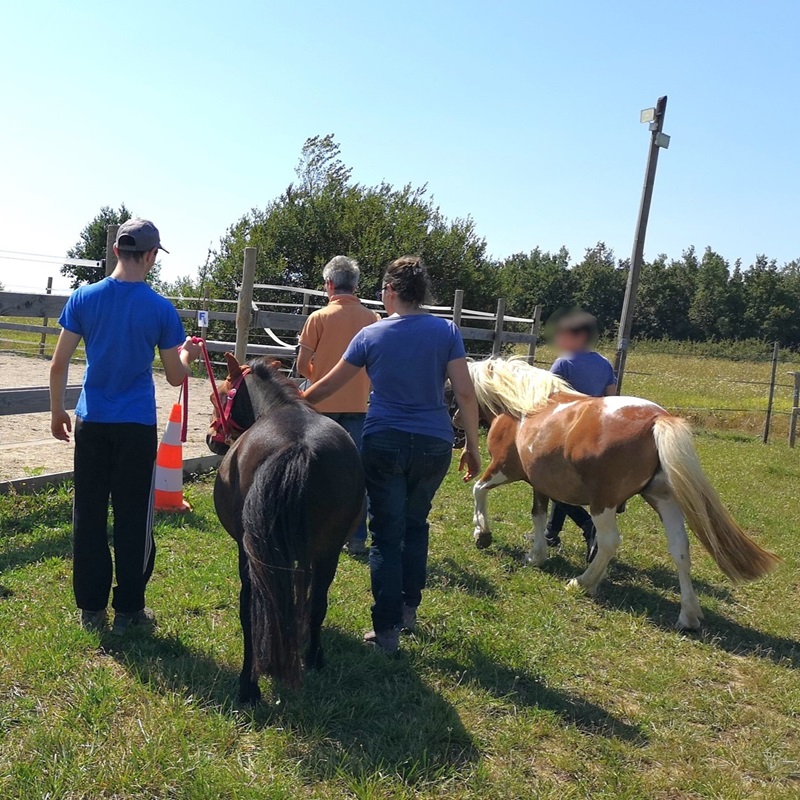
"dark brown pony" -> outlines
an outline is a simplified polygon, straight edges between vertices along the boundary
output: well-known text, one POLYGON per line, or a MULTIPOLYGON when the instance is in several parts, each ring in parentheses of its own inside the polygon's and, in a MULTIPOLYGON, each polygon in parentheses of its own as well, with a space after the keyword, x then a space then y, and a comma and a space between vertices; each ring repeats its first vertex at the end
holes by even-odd
POLYGON ((326 614, 328 590, 335 574, 341 549, 357 526, 365 507, 365 486, 360 457, 350 437, 339 425, 314 411, 302 398, 293 383, 279 374, 273 364, 259 359, 243 369, 231 354, 226 354, 230 374, 219 387, 223 409, 216 408, 207 443, 214 452, 225 455, 214 486, 214 501, 219 520, 239 546, 240 616, 244 639, 244 658, 240 681, 240 700, 251 704, 260 700, 259 675, 270 675, 291 687, 299 686, 302 676, 302 647, 308 641, 304 664, 310 669, 324 666, 319 633, 326 614), (218 441, 220 411, 225 414, 233 432, 224 444, 218 441))

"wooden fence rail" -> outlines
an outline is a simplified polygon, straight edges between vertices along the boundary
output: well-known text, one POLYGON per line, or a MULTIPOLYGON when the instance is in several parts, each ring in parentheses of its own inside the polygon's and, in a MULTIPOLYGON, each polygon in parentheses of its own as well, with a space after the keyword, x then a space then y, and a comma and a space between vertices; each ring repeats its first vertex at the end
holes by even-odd
MULTIPOLYGON (((209 349, 218 352, 234 349, 242 355, 267 355, 288 358, 294 355, 294 345, 280 346, 281 337, 276 336, 273 331, 299 333, 312 309, 306 301, 302 307, 303 314, 266 308, 253 299, 253 289, 258 288, 302 294, 306 298, 324 294, 317 290, 254 283, 256 249, 246 247, 245 262, 238 300, 216 300, 206 295, 202 298, 170 298, 176 305, 196 301, 197 308, 176 307, 181 319, 194 322, 197 328, 207 335, 207 326, 201 326, 201 321, 235 324, 236 342, 209 341, 209 349), (274 341, 275 345, 254 344, 249 341, 252 329, 261 329, 274 341), (210 310, 210 305, 236 303, 236 311, 210 310)), ((432 313, 454 320, 460 328, 463 338, 491 345, 491 352, 497 356, 505 345, 527 345, 527 358, 533 362, 540 329, 541 307, 535 307, 533 319, 505 315, 505 300, 500 297, 496 313, 464 309, 464 292, 457 289, 452 306, 434 306, 430 308, 432 313), (505 329, 507 325, 531 324, 530 332, 505 329), (473 324, 462 324, 466 319, 473 324), (476 327, 482 323, 488 327, 476 327)), ((58 318, 67 300, 63 295, 0 292, 0 317, 40 317, 44 320, 58 318)), ((38 353, 44 354, 46 336, 59 334, 59 329, 48 325, 0 321, 0 329, 42 334, 38 353)), ((364 301, 378 306, 374 301, 364 301)), ((299 304, 287 304, 292 308, 299 304)))
MULTIPOLYGON (((50 410, 49 387, 25 387, 21 388, 0 389, 0 416, 46 412, 50 410)), ((71 385, 66 387, 65 396, 65 408, 74 410, 82 389, 81 385, 71 385)))

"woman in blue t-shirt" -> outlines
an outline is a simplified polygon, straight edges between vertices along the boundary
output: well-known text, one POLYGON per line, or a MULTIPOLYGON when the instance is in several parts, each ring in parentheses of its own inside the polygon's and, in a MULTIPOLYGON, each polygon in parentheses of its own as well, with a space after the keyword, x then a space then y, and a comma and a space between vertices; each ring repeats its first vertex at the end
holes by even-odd
POLYGON ((364 640, 391 654, 398 649, 400 629, 413 630, 426 576, 429 534, 428 514, 435 494, 448 471, 452 455, 453 429, 444 396, 445 381, 449 378, 465 424, 467 441, 458 470, 466 469, 465 480, 470 480, 480 469, 478 437, 478 407, 468 369, 462 337, 456 325, 422 310, 429 289, 427 273, 418 257, 403 257, 389 264, 382 284, 382 299, 389 316, 359 331, 335 368, 304 394, 311 404, 329 397, 365 367, 373 387, 364 429, 362 455, 370 504, 372 540, 370 566, 374 604, 372 608, 373 630, 367 633, 364 640))

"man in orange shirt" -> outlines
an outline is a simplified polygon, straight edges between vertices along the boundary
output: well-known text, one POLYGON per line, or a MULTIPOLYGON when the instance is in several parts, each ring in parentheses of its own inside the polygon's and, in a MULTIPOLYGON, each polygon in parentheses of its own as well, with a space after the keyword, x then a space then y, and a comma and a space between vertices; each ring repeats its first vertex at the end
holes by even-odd
MULTIPOLYGON (((379 315, 367 309, 354 294, 361 274, 357 261, 345 256, 336 256, 324 267, 323 276, 329 301, 327 307, 317 310, 309 316, 299 338, 298 371, 313 384, 328 374, 340 360, 347 347, 358 332, 379 319, 379 315)), ((364 369, 344 387, 316 406, 317 410, 339 423, 349 434, 360 451, 370 387, 370 382, 364 369)), ((367 528, 365 519, 346 547, 352 555, 366 553, 367 528)))

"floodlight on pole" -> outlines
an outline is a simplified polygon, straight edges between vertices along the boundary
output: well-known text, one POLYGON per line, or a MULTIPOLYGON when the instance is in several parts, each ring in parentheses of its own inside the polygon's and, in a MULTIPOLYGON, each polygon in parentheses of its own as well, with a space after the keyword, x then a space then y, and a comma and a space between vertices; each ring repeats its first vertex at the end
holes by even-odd
POLYGON ((659 151, 669 147, 670 137, 662 132, 667 101, 667 96, 661 96, 654 107, 645 109, 640 112, 640 123, 649 123, 651 138, 646 171, 625 294, 619 329, 615 366, 618 394, 621 390, 630 340, 640 273, 643 260, 645 238, 650 209, 659 151))

